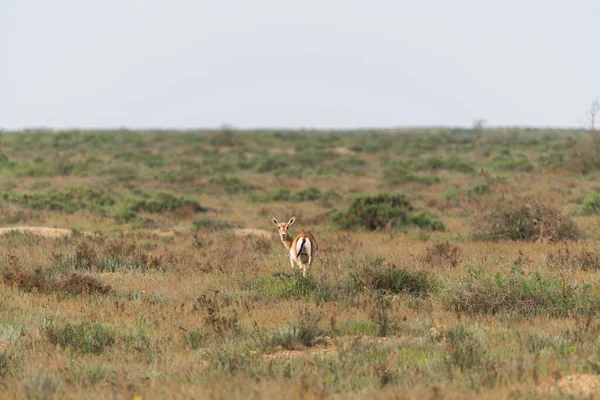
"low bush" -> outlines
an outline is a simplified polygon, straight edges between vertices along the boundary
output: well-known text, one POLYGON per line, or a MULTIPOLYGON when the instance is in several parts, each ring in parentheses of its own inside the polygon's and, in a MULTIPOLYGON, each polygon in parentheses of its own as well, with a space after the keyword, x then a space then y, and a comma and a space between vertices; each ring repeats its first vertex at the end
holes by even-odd
POLYGON ((289 189, 284 187, 279 187, 271 192, 259 193, 253 193, 249 195, 249 200, 255 202, 278 202, 289 201, 291 197, 291 193, 289 189))
POLYGON ((419 166, 421 169, 440 170, 442 169, 464 173, 472 173, 476 170, 470 163, 466 162, 457 156, 455 155, 445 159, 438 157, 431 157, 424 160, 419 166))
POLYGON ((167 211, 172 211, 180 208, 189 207, 195 212, 207 212, 206 208, 201 206, 198 201, 182 197, 178 197, 168 193, 158 193, 154 195, 144 194, 140 197, 134 197, 126 200, 126 206, 135 212, 161 213, 167 211))
POLYGON ((499 240, 528 241, 545 240, 550 241, 573 240, 579 238, 579 232, 573 220, 562 214, 560 210, 549 204, 530 198, 516 198, 511 201, 499 202, 495 209, 474 219, 475 231, 474 238, 484 240, 499 240))
POLYGON ((293 194, 291 192, 287 187, 278 187, 271 192, 259 193, 253 193, 248 196, 249 200, 255 202, 274 202, 297 201, 314 201, 322 199, 330 199, 338 197, 336 193, 330 190, 323 192, 319 189, 313 186, 301 190, 293 194))
POLYGON ((244 282, 244 288, 253 292, 256 297, 271 300, 287 299, 310 298, 313 292, 317 290, 317 286, 312 275, 304 277, 297 274, 293 276, 288 276, 284 275, 263 277, 259 276, 253 277, 244 282))
POLYGON ((350 229, 356 227, 362 227, 370 230, 374 230, 386 228, 397 228, 414 226, 434 230, 445 230, 445 226, 440 219, 425 212, 415 210, 406 197, 401 194, 394 194, 384 193, 377 195, 360 195, 354 198, 349 208, 346 212, 335 212, 332 217, 333 221, 337 223, 342 229, 350 229))
POLYGON ((420 295, 427 294, 434 292, 437 288, 437 280, 426 271, 418 270, 409 270, 400 268, 393 264, 386 264, 384 258, 380 257, 366 256, 359 265, 358 267, 349 271, 342 284, 345 291, 349 294, 365 291, 370 292, 374 291, 388 294, 401 293, 408 293, 420 295))
POLYGON ((14 286, 26 292, 36 292, 45 293, 60 292, 79 295, 92 294, 107 294, 112 292, 112 287, 103 284, 96 278, 89 276, 73 273, 66 277, 60 279, 56 279, 39 269, 32 271, 22 270, 14 271, 12 270, 5 273, 3 279, 5 284, 14 286))
POLYGON ((467 189, 467 190, 466 194, 468 199, 475 199, 479 197, 490 193, 491 192, 489 184, 477 184, 467 189))
POLYGON ((230 332, 237 334, 241 333, 241 328, 239 324, 239 318, 237 310, 226 312, 225 309, 229 302, 223 300, 218 294, 218 292, 210 295, 201 295, 196 301, 193 309, 201 314, 204 325, 213 331, 214 334, 221 335, 230 332))
POLYGON ((468 326, 462 324, 454 328, 449 329, 446 334, 449 356, 446 361, 450 364, 459 368, 461 372, 472 370, 481 370, 485 365, 485 360, 487 337, 485 330, 478 325, 468 326))
POLYGON ((405 164, 392 163, 392 164, 384 168, 382 174, 383 182, 387 185, 399 185, 409 183, 420 183, 426 185, 430 185, 441 182, 439 177, 432 175, 419 175, 412 172, 407 168, 405 164))
POLYGON ((115 204, 115 199, 112 193, 102 189, 95 189, 83 186, 66 189, 53 189, 47 192, 19 193, 11 191, 5 191, 1 193, 1 197, 8 202, 13 202, 34 210, 47 210, 60 211, 70 213, 81 210, 89 210, 99 212, 105 212, 107 208, 115 204))
POLYGON ((65 292, 73 294, 109 294, 112 290, 111 286, 104 285, 97 279, 91 276, 84 275, 73 273, 67 277, 58 281, 56 284, 56 288, 65 292))
POLYGON ((442 196, 445 201, 446 205, 452 205, 456 206, 460 203, 460 199, 459 192, 455 189, 451 188, 446 190, 442 193, 442 196))
POLYGON ((220 175, 210 178, 209 183, 220 186, 220 187, 224 188, 226 192, 232 194, 247 191, 253 190, 253 186, 242 181, 237 177, 224 175, 220 175))
POLYGON ((593 308, 600 311, 600 300, 591 290, 591 286, 567 282, 561 277, 544 275, 539 272, 527 275, 518 267, 513 267, 511 271, 506 274, 498 273, 493 276, 487 275, 483 269, 471 269, 466 277, 455 280, 447 279, 442 285, 442 299, 447 307, 456 311, 472 314, 483 314, 514 313, 525 316, 540 315, 555 317, 562 317, 577 309, 593 308))
POLYGON ((599 252, 582 247, 578 250, 571 250, 568 245, 564 245, 564 249, 559 249, 555 252, 549 251, 546 255, 546 263, 549 268, 556 269, 567 269, 589 271, 600 271, 600 254, 599 252))
POLYGON ((144 272, 153 270, 164 271, 166 267, 163 262, 161 257, 154 256, 149 252, 144 251, 133 242, 122 240, 116 240, 107 243, 103 248, 99 250, 90 243, 85 241, 77 244, 74 254, 68 257, 72 257, 74 267, 77 270, 98 272, 135 271, 140 271, 144 272))
POLYGON ((296 350, 313 346, 324 341, 322 337, 324 330, 318 327, 323 315, 312 312, 308 309, 301 312, 297 321, 291 323, 287 326, 281 328, 272 336, 269 339, 268 345, 271 347, 282 347, 287 350, 296 350))
POLYGON ((199 202, 195 200, 182 197, 175 196, 169 193, 164 193, 160 192, 155 194, 142 193, 141 195, 128 198, 120 209, 115 215, 116 220, 125 222, 134 220, 139 212, 154 213, 161 213, 169 211, 174 211, 187 209, 194 213, 205 212, 209 210, 205 207, 201 206, 199 202))
POLYGON ((325 194, 317 188, 313 186, 311 186, 307 188, 297 192, 294 196, 294 198, 300 201, 312 201, 320 199, 325 197, 325 194))
POLYGON ((422 253, 417 256, 417 260, 423 265, 430 268, 440 268, 447 267, 454 268, 463 262, 463 252, 461 248, 446 241, 446 242, 435 243, 427 246, 422 253))
POLYGON ((263 156, 256 159, 254 164, 256 172, 262 173, 271 172, 276 173, 280 170, 285 168, 289 166, 289 162, 285 160, 285 158, 277 156, 263 156))
POLYGON ((600 213, 600 193, 595 193, 584 198, 582 206, 582 212, 589 215, 596 214, 600 213))
POLYGON ((85 320, 61 325, 51 320, 44 330, 45 335, 50 342, 54 345, 80 353, 86 353, 99 354, 110 348, 115 342, 115 336, 113 328, 99 323, 91 323, 85 320))
POLYGON ((519 154, 513 155, 509 153, 507 154, 502 154, 498 156, 494 157, 493 161, 496 168, 507 171, 533 172, 535 168, 533 164, 525 154, 519 154))

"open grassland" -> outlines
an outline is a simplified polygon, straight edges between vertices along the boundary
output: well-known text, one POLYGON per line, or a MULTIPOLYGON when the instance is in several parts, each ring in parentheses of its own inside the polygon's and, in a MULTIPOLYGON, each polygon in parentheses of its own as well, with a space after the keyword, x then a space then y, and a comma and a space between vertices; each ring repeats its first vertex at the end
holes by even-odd
POLYGON ((496 129, 473 130, 425 129, 417 130, 334 132, 123 132, 0 132, 0 397, 5 398, 269 398, 370 398, 476 399, 485 398, 592 398, 600 393, 600 153, 595 136, 583 131, 496 129), (319 255, 306 278, 290 268, 287 256, 269 216, 284 220, 297 216, 291 233, 310 229, 319 242, 319 255))

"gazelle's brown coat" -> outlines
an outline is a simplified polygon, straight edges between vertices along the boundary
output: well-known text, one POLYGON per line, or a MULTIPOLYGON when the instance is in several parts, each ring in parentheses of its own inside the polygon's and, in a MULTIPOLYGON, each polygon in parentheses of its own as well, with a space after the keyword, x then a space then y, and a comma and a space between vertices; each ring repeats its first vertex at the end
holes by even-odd
POLYGON ((295 262, 300 269, 301 267, 304 276, 306 276, 307 270, 312 264, 318 253, 318 246, 316 240, 310 232, 302 231, 292 238, 287 229, 296 221, 295 215, 286 223, 280 223, 273 217, 270 218, 274 224, 278 228, 280 238, 283 244, 288 251, 291 266, 293 271, 295 262))

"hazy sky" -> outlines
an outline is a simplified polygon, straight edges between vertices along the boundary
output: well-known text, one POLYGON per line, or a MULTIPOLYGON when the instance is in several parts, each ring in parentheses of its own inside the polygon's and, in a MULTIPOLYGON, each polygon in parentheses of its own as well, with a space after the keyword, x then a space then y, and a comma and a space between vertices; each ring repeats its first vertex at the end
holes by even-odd
POLYGON ((55 127, 215 127, 227 122, 235 127, 381 127, 416 125, 470 125, 475 118, 485 118, 490 125, 582 126, 591 101, 600 94, 600 0, 587 0, 171 0, 0 0, 0 127, 7 129, 38 126, 55 127))

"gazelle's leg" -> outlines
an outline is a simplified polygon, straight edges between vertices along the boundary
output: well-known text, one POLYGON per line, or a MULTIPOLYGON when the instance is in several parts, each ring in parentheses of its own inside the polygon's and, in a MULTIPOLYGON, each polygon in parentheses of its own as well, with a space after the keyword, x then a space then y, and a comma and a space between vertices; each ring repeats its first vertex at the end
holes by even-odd
POLYGON ((295 267, 294 263, 295 264, 293 257, 290 256, 290 261, 292 272, 294 271, 294 265, 295 267))
POLYGON ((303 263, 302 267, 303 271, 303 277, 306 277, 308 266, 308 265, 303 263))

